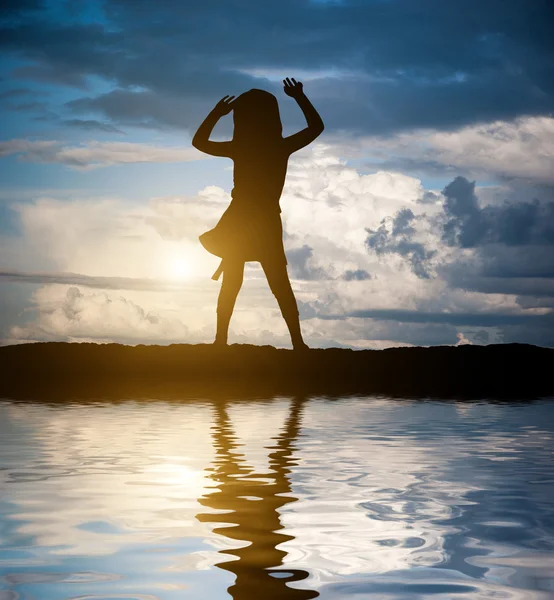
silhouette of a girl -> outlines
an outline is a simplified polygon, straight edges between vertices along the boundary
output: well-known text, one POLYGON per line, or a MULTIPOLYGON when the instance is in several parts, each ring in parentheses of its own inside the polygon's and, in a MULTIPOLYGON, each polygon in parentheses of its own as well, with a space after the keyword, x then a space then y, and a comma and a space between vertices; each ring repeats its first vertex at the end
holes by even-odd
POLYGON ((215 228, 201 235, 199 239, 209 252, 223 259, 213 277, 216 281, 223 271, 223 280, 217 304, 217 332, 214 344, 227 345, 229 322, 243 281, 244 265, 246 261, 260 261, 270 287, 277 300, 290 333, 294 349, 308 348, 302 339, 297 305, 287 273, 287 262, 283 245, 279 200, 283 189, 289 155, 310 143, 323 132, 324 126, 320 116, 304 93, 302 83, 286 77, 283 81, 285 93, 296 100, 307 121, 307 127, 293 135, 283 138, 277 99, 271 93, 253 88, 238 97, 226 96, 220 100, 198 129, 192 141, 194 147, 210 155, 228 157, 234 161, 234 186, 231 193, 232 201, 215 228), (232 110, 234 120, 234 132, 232 141, 220 142, 209 141, 209 137, 217 121, 232 110))

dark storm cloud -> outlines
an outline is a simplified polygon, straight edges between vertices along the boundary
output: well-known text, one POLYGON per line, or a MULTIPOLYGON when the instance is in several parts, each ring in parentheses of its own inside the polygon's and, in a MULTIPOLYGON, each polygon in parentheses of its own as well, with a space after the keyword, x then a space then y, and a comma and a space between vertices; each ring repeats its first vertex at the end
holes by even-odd
POLYGON ((28 89, 26 88, 14 88, 12 89, 6 90, 0 93, 0 100, 19 98, 23 96, 42 96, 47 94, 47 92, 28 89))
POLYGON ((424 312, 415 310, 377 309, 352 311, 345 314, 317 314, 318 318, 325 320, 367 320, 367 325, 361 327, 367 332, 368 339, 391 339, 418 345, 454 344, 459 337, 459 330, 468 331, 467 336, 474 341, 481 344, 490 342, 492 333, 497 341, 527 343, 550 347, 554 346, 554 313, 540 314, 524 314, 489 312, 424 312), (473 333, 469 333, 475 328, 479 328, 473 333), (378 337, 381 330, 383 337, 378 337))
POLYGON ((549 188, 544 188, 545 200, 537 198, 517 202, 514 198, 492 205, 481 206, 475 191, 475 183, 459 175, 441 191, 443 200, 441 213, 431 218, 425 214, 417 216, 408 208, 401 209, 391 218, 383 219, 378 229, 367 228, 366 247, 378 255, 396 254, 405 258, 416 275, 421 278, 429 278, 433 269, 452 286, 477 291, 504 293, 516 293, 524 295, 525 279, 529 288, 542 294, 546 284, 537 285, 537 280, 554 278, 554 206, 549 188), (427 243, 415 241, 417 222, 427 222, 445 246, 476 250, 475 255, 471 259, 459 258, 453 262, 435 264, 436 250, 430 249, 427 243), (509 283, 501 279, 515 279, 521 280, 509 283))
POLYGON ((390 232, 385 218, 377 230, 367 229, 366 245, 370 251, 374 251, 378 255, 397 254, 407 259, 414 274, 423 279, 429 278, 430 274, 428 264, 435 254, 435 250, 428 250, 425 245, 412 239, 415 230, 412 224, 416 218, 410 209, 405 208, 399 211, 392 220, 392 228, 390 232))
POLYGON ((554 202, 540 202, 536 200, 532 202, 506 203, 500 206, 488 206, 480 208, 475 191, 475 182, 471 182, 463 177, 458 177, 442 191, 445 197, 444 212, 448 219, 444 225, 443 238, 446 243, 466 248, 496 243, 511 246, 521 246, 533 244, 542 245, 554 245, 554 202))
POLYGON ((44 8, 44 4, 43 0, 3 0, 0 4, 0 19, 17 17, 23 13, 40 10, 44 8))
POLYGON ((179 1, 105 0, 100 24, 29 19, 0 27, 0 48, 30 63, 18 69, 18 76, 84 87, 89 75, 99 76, 118 88, 118 95, 93 95, 71 105, 74 110, 105 115, 117 121, 136 121, 142 125, 192 127, 188 104, 197 100, 205 107, 227 93, 235 94, 251 87, 276 88, 275 84, 253 75, 252 70, 294 75, 295 70, 324 71, 321 78, 309 84, 310 93, 321 109, 328 131, 341 130, 356 133, 383 132, 423 126, 448 128, 475 121, 509 118, 524 114, 544 114, 554 110, 554 55, 551 30, 554 8, 549 0, 448 0, 400 0, 356 2, 256 2, 247 0, 219 2, 179 1), (185 101, 181 110, 167 111, 167 102, 185 101), (353 76, 338 78, 328 72, 351 70, 353 76))
POLYGON ((429 312, 389 309, 374 309, 370 310, 360 310, 347 313, 345 317, 368 318, 383 321, 397 321, 407 323, 434 323, 439 324, 443 323, 458 326, 472 326, 488 327, 532 325, 549 327, 551 336, 554 329, 554 314, 539 315, 535 314, 515 314, 489 313, 485 312, 474 313, 429 312))
POLYGON ((198 125, 207 113, 206 101, 194 97, 165 94, 161 95, 151 91, 134 92, 123 90, 114 90, 105 94, 95 97, 84 97, 70 102, 66 105, 75 113, 90 113, 104 115, 117 123, 155 128, 184 128, 190 130, 198 125))
POLYGON ((516 296, 516 302, 521 308, 526 309, 534 309, 539 308, 554 309, 554 294, 549 297, 542 297, 516 296))
POLYGON ((404 258, 415 274, 421 278, 439 277, 450 288, 490 295, 497 294, 513 295, 522 312, 500 314, 493 310, 475 313, 368 310, 349 313, 349 316, 412 323, 446 323, 458 327, 494 327, 506 341, 517 341, 517 336, 525 330, 525 342, 554 346, 554 206, 551 189, 547 186, 536 190, 539 197, 519 201, 513 196, 503 201, 497 198, 493 204, 482 205, 476 193, 475 183, 459 176, 444 188, 441 196, 443 200, 439 213, 415 215, 410 209, 405 208, 399 211, 391 218, 384 219, 376 230, 367 228, 368 236, 366 240, 368 251, 377 255, 396 254, 404 258), (418 231, 422 224, 425 231, 433 231, 431 239, 420 242, 415 239, 424 239, 418 231), (523 313, 527 309, 542 309, 539 314, 533 312, 523 313))
POLYGON ((287 251, 287 259, 291 269, 291 274, 295 279, 310 280, 316 280, 328 277, 322 268, 311 266, 311 259, 313 255, 313 250, 309 245, 305 245, 299 248, 294 248, 287 251))
POLYGON ((490 277, 483 275, 478 265, 459 264, 455 263, 439 270, 442 277, 453 287, 488 294, 506 294, 524 296, 554 297, 554 278, 518 277, 490 277))
POLYGON ((31 20, 17 25, 0 27, 0 47, 6 52, 10 52, 17 58, 29 60, 28 66, 17 67, 13 75, 27 79, 86 88, 86 75, 96 75, 109 79, 117 79, 117 62, 130 58, 130 51, 125 47, 123 34, 111 32, 99 24, 77 24, 66 25, 40 20, 31 20))
POLYGON ((523 277, 534 278, 554 278, 554 253, 550 246, 513 247, 509 248, 496 245, 479 248, 479 255, 482 265, 482 272, 483 276, 511 278, 523 277))
POLYGON ((428 77, 421 81, 404 74, 391 74, 389 80, 362 80, 356 76, 340 80, 328 78, 310 84, 322 113, 327 117, 325 125, 332 129, 349 131, 355 134, 384 134, 417 128, 452 129, 463 125, 498 120, 509 120, 522 115, 548 114, 554 110, 554 92, 541 89, 539 93, 525 75, 508 72, 480 72, 468 76, 460 81, 428 77), (335 89, 339 87, 343 96, 337 98, 335 89))
MULTIPOLYGON (((448 245, 476 249, 472 259, 455 261, 438 267, 438 273, 452 287, 489 294, 512 294, 519 298, 515 301, 523 308, 552 308, 551 298, 554 294, 554 201, 542 201, 504 202, 498 205, 480 206, 475 191, 475 184, 459 176, 444 189, 444 217, 442 237, 448 245)), ((554 320, 544 324, 552 329, 549 334, 554 341, 554 320)))

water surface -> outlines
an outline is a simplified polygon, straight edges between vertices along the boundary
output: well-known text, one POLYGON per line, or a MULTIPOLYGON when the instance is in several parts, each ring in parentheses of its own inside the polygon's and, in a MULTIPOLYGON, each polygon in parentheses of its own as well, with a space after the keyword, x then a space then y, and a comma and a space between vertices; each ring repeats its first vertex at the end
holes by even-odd
POLYGON ((215 599, 397 599, 539 599, 554 598, 554 403, 550 400, 511 403, 395 399, 379 397, 325 398, 284 398, 218 401, 203 400, 41 403, 0 400, 0 600, 116 599, 131 600, 215 599))

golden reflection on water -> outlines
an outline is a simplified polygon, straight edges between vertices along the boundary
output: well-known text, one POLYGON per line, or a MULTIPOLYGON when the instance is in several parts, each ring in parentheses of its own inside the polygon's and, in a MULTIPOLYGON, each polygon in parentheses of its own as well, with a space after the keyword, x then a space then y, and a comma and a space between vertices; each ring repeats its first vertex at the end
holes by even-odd
POLYGON ((226 405, 220 402, 214 406, 215 424, 212 428, 213 441, 216 452, 212 467, 207 470, 216 485, 214 491, 199 499, 202 505, 211 509, 211 513, 200 513, 195 517, 202 522, 221 523, 212 532, 234 541, 242 541, 247 544, 237 549, 226 549, 219 552, 237 558, 217 563, 218 567, 235 574, 235 583, 227 589, 235 600, 247 600, 261 598, 269 600, 286 598, 305 600, 320 596, 317 592, 303 589, 291 588, 286 584, 308 578, 308 572, 298 569, 280 570, 286 553, 277 546, 294 538, 281 532, 284 528, 280 520, 279 509, 285 505, 297 501, 292 492, 289 475, 294 464, 293 451, 300 430, 305 398, 299 397, 291 401, 289 414, 282 431, 278 436, 269 456, 269 471, 257 472, 246 463, 243 454, 236 451, 238 447, 226 405))

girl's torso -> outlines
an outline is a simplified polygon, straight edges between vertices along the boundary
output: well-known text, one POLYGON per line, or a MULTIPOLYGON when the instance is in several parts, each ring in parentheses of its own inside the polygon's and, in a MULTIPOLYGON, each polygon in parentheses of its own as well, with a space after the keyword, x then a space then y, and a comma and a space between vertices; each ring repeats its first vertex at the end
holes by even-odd
POLYGON ((238 143, 233 149, 232 158, 234 162, 234 186, 231 194, 234 204, 238 203, 245 208, 250 207, 254 210, 259 209, 274 209, 280 212, 279 201, 285 181, 288 159, 288 155, 285 151, 284 145, 281 140, 276 143, 265 145, 241 147, 238 143))

